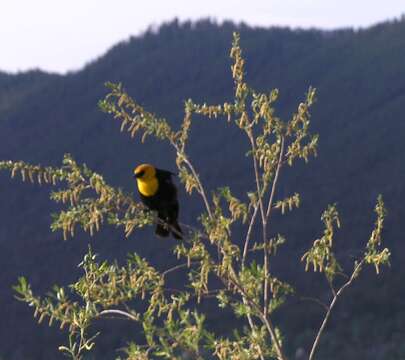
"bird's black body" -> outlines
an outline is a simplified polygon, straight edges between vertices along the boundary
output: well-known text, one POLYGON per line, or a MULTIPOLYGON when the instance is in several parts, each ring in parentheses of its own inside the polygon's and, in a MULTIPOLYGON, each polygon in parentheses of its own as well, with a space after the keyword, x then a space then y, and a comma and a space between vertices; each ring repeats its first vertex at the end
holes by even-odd
POLYGON ((155 168, 156 172, 155 175, 158 181, 158 188, 156 193, 151 196, 146 196, 139 192, 142 201, 148 208, 157 212, 158 218, 161 222, 157 225, 156 230, 157 235, 165 237, 172 233, 173 237, 180 239, 182 238, 182 232, 178 223, 179 205, 177 197, 177 191, 176 187, 172 181, 172 175, 175 175, 169 171, 155 168))

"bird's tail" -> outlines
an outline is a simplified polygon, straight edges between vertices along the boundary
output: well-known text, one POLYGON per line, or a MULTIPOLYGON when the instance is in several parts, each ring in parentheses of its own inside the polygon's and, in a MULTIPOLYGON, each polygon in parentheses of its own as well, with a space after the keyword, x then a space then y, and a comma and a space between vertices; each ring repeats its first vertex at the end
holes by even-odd
POLYGON ((155 230, 155 234, 161 237, 168 237, 170 233, 171 233, 174 238, 177 239, 183 239, 182 233, 183 234, 182 230, 179 224, 178 223, 177 219, 167 219, 163 220, 160 216, 159 221, 157 225, 155 230))
POLYGON ((170 232, 166 224, 162 224, 158 223, 155 230, 155 234, 162 237, 168 237, 170 232))
POLYGON ((171 229, 170 229, 172 234, 175 239, 179 239, 179 240, 183 239, 183 233, 181 228, 177 221, 177 219, 170 224, 171 229))

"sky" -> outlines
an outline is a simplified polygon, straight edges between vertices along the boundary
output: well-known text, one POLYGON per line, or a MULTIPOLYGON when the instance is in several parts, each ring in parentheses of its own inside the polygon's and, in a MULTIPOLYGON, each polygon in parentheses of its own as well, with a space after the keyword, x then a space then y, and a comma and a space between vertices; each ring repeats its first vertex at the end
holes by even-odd
POLYGON ((363 28, 382 21, 398 18, 405 13, 405 0, 228 0, 141 0, 0 0, 0 71, 15 72, 36 68, 52 72, 64 73, 79 69, 92 60, 102 55, 115 44, 132 36, 140 34, 150 26, 157 26, 176 17, 181 20, 193 20, 210 17, 219 21, 228 20, 243 21, 251 25, 270 27, 279 25, 306 28, 312 27, 331 29, 346 27, 363 28))

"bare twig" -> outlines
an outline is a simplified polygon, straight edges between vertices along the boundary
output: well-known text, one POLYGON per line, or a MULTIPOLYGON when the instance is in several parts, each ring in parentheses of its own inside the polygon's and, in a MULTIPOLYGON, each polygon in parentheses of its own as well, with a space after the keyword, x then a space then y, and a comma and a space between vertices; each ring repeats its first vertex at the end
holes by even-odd
POLYGON ((284 137, 281 137, 281 141, 279 157, 275 174, 272 184, 269 200, 266 213, 264 220, 263 226, 264 246, 264 269, 265 273, 264 288, 264 313, 267 314, 268 308, 268 292, 269 288, 268 284, 269 264, 269 258, 267 246, 267 226, 270 219, 272 206, 274 198, 275 192, 276 187, 280 171, 282 164, 282 160, 284 152, 284 137))
POLYGON ((182 268, 189 267, 193 264, 198 263, 197 261, 193 261, 195 262, 185 263, 181 264, 168 269, 162 273, 162 278, 163 278, 168 274, 182 268))
MULTIPOLYGON (((267 246, 267 220, 270 214, 270 210, 272 205, 279 172, 282 164, 282 159, 284 151, 284 137, 282 140, 279 158, 275 175, 272 186, 268 207, 266 213, 265 212, 263 202, 263 195, 262 188, 260 184, 260 178, 259 169, 256 156, 256 147, 253 135, 250 127, 246 132, 251 144, 253 162, 258 200, 258 207, 260 211, 262 222, 264 253, 264 280, 263 303, 263 312, 259 311, 260 317, 270 334, 276 349, 279 359, 286 359, 282 351, 281 345, 277 339, 274 327, 271 321, 268 317, 268 296, 269 286, 268 282, 269 266, 267 246)), ((245 242, 245 248, 247 253, 247 245, 249 238, 245 242)), ((254 219, 253 217, 251 223, 253 228, 254 219)), ((249 237, 250 237, 249 229, 248 231, 249 237)))
POLYGON ((273 182, 269 200, 266 213, 266 217, 267 221, 268 221, 271 215, 271 211, 274 198, 275 190, 278 179, 279 174, 282 166, 282 159, 284 155, 284 150, 285 142, 284 137, 281 137, 281 143, 279 157, 277 166, 274 179, 273 182))
POLYGON ((108 315, 120 315, 134 321, 138 321, 138 319, 129 313, 121 310, 115 309, 111 309, 107 310, 104 310, 99 313, 99 316, 108 315))
POLYGON ((267 243, 266 222, 266 218, 264 210, 263 199, 263 195, 260 183, 260 177, 259 170, 257 162, 256 153, 256 147, 252 132, 250 129, 246 131, 251 144, 253 162, 258 200, 258 208, 259 206, 262 222, 263 239, 264 249, 264 269, 265 275, 263 297, 263 309, 265 316, 267 316, 268 290, 268 256, 266 244, 267 243))
POLYGON ((186 164, 193 175, 197 183, 198 187, 198 191, 202 197, 208 214, 211 219, 212 215, 209 203, 204 188, 196 171, 194 167, 184 152, 179 147, 174 141, 170 141, 176 150, 177 154, 181 154, 183 160, 186 164))
POLYGON ((251 147, 253 155, 252 157, 253 161, 255 177, 257 194, 258 196, 258 202, 260 210, 262 221, 265 222, 265 215, 264 211, 263 200, 262 201, 263 195, 262 190, 260 185, 260 181, 259 168, 257 163, 256 152, 256 147, 252 132, 249 128, 247 131, 246 131, 251 144, 251 147))
POLYGON ((264 282, 263 303, 263 311, 267 318, 268 308, 268 301, 269 303, 268 297, 268 293, 269 287, 268 283, 269 271, 269 257, 267 247, 267 240, 265 241, 263 250, 264 254, 264 282))
POLYGON ((310 301, 315 303, 319 305, 326 311, 328 311, 329 308, 328 305, 327 305, 320 300, 316 298, 308 297, 300 297, 299 299, 303 301, 310 301))
POLYGON ((279 157, 275 174, 272 184, 271 192, 263 225, 264 247, 264 269, 265 273, 263 303, 264 301, 264 313, 267 314, 268 310, 268 292, 269 288, 268 284, 269 264, 269 258, 267 246, 267 225, 270 219, 272 206, 274 198, 275 191, 280 171, 282 164, 282 160, 284 152, 284 137, 282 137, 281 140, 280 150, 279 157))
MULTIPOLYGON (((250 314, 248 312, 247 316, 248 322, 251 329, 253 333, 253 334, 257 332, 257 328, 253 321, 253 320, 250 314)), ((264 355, 263 355, 261 347, 259 345, 259 353, 261 360, 265 360, 264 355)), ((245 306, 247 305, 247 300, 245 296, 242 296, 242 299, 245 306)))
POLYGON ((246 293, 243 287, 239 284, 237 280, 230 277, 226 279, 222 277, 219 277, 226 287, 227 285, 227 280, 236 288, 237 288, 242 297, 257 311, 257 315, 261 320, 270 334, 273 343, 276 350, 277 356, 279 360, 287 360, 287 358, 284 354, 276 334, 275 328, 270 319, 268 319, 267 314, 263 314, 261 306, 251 299, 246 293))
POLYGON ((249 243, 251 238, 251 234, 259 208, 258 204, 256 204, 255 208, 254 206, 254 211, 251 218, 245 240, 244 247, 241 264, 242 268, 244 268, 245 263, 248 250, 249 243))
POLYGON ((206 209, 210 218, 212 218, 212 215, 208 200, 203 186, 199 178, 199 177, 190 161, 189 162, 188 158, 185 158, 184 160, 187 165, 195 178, 197 182, 199 187, 199 191, 202 197, 206 207, 206 209))
POLYGON ((325 316, 319 329, 313 344, 311 350, 309 357, 309 360, 313 360, 316 350, 319 344, 320 339, 330 317, 332 311, 338 298, 343 292, 346 288, 350 286, 358 274, 361 268, 365 261, 364 259, 358 263, 355 268, 349 280, 341 286, 339 290, 335 293, 333 298, 329 306, 325 316))

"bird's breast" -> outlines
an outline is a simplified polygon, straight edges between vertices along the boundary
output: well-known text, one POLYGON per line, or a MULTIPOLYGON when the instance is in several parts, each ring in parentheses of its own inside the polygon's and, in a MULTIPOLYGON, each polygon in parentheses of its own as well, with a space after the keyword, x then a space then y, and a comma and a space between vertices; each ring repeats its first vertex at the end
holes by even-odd
POLYGON ((159 187, 157 179, 151 179, 153 180, 144 181, 140 180, 139 179, 137 183, 139 192, 144 196, 151 196, 155 195, 158 190, 158 186, 159 187))

